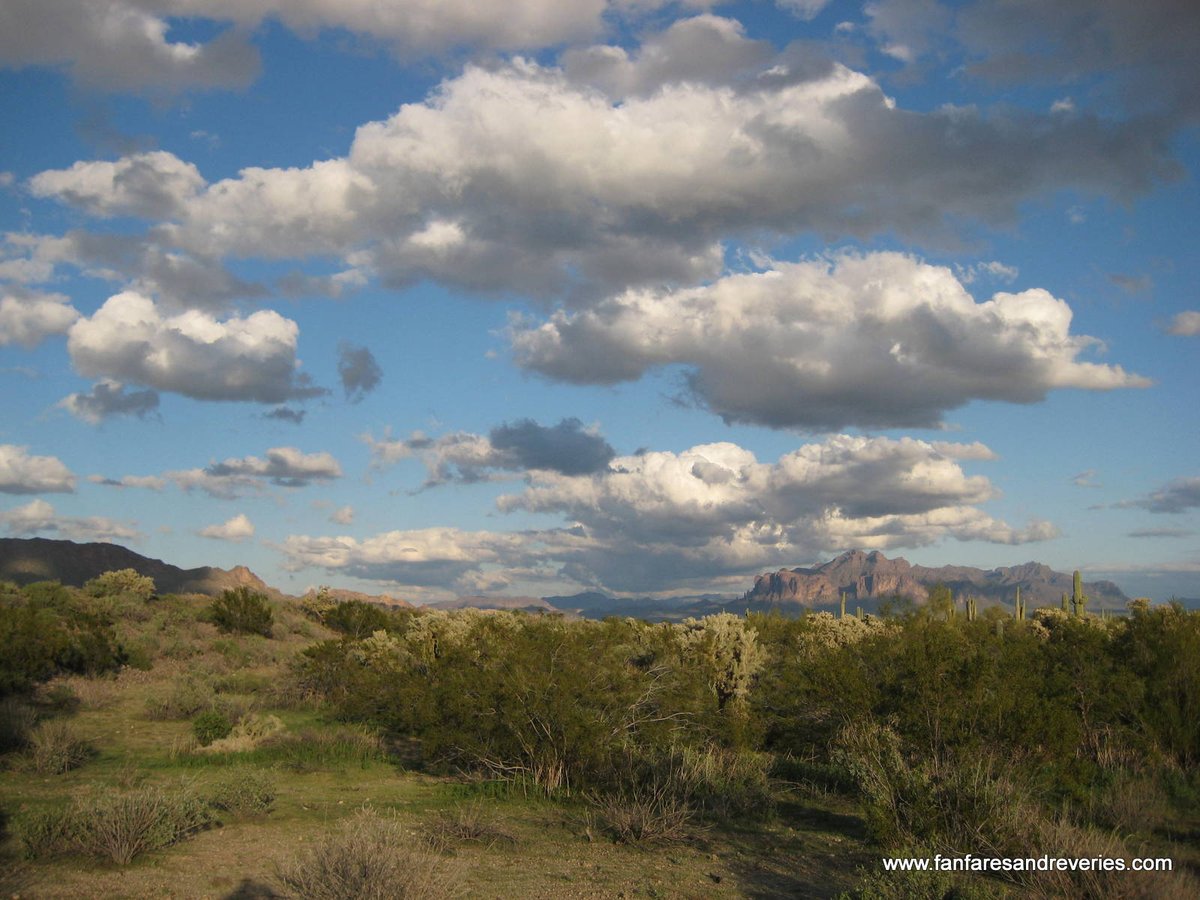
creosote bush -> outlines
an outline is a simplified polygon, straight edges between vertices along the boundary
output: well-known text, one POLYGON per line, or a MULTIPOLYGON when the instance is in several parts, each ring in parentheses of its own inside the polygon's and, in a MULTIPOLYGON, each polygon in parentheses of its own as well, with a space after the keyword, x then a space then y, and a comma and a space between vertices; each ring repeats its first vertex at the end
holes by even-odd
POLYGON ((30 734, 28 752, 30 766, 37 774, 52 775, 62 774, 84 764, 94 753, 91 744, 79 736, 71 725, 65 722, 53 720, 38 725, 30 734))
POLYGON ((450 896, 457 880, 457 873, 451 864, 414 844, 410 836, 393 819, 382 817, 370 810, 361 810, 329 832, 317 846, 280 865, 276 877, 286 896, 306 900, 430 900, 450 896))
POLYGON ((239 587, 234 589, 227 589, 210 604, 209 614, 213 623, 222 631, 229 633, 255 634, 270 638, 274 617, 267 597, 246 587, 239 587))
POLYGON ((206 795, 208 802, 213 808, 237 816, 259 815, 268 812, 272 806, 276 797, 275 784, 272 778, 265 772, 257 768, 245 767, 234 769, 221 777, 210 787, 206 795))

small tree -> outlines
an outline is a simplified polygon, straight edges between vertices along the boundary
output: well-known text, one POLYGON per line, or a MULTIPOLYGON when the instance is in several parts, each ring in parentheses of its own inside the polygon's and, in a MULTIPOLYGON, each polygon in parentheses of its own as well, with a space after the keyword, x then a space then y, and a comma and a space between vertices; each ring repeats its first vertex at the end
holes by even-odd
POLYGON ((221 631, 263 635, 270 638, 273 615, 267 597, 246 587, 225 590, 210 606, 210 615, 213 622, 221 631))

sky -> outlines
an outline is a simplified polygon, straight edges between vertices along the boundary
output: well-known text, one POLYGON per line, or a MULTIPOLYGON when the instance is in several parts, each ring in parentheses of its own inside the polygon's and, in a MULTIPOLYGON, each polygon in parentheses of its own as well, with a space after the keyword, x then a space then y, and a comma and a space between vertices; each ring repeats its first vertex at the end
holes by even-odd
POLYGON ((0 23, 0 535, 114 542, 183 567, 245 565, 287 593, 325 584, 429 602, 462 594, 555 595, 595 589, 620 596, 745 592, 758 573, 813 563, 858 547, 928 565, 1012 566, 1031 560, 1115 581, 1131 595, 1200 597, 1200 288, 1195 269, 1200 217, 1200 7, 1191 0, 872 0, 690 0, 4 0, 0 23))

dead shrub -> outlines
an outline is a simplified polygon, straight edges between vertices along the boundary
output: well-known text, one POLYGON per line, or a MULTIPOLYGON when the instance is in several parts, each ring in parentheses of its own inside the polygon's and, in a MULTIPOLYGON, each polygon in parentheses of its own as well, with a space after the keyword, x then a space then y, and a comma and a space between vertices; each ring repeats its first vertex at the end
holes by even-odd
POLYGON ((640 786, 592 798, 594 822, 618 843, 635 844, 672 843, 684 840, 694 824, 695 811, 664 782, 640 786))
POLYGON ((498 824, 480 800, 469 803, 459 804, 449 809, 443 810, 426 826, 426 838, 431 847, 438 851, 466 843, 477 844, 489 848, 501 842, 513 844, 517 842, 516 836, 498 824))
POLYGON ((382 817, 370 810, 360 810, 324 837, 316 847, 301 853, 277 869, 276 878, 286 896, 314 900, 429 900, 450 896, 457 879, 457 873, 446 860, 413 845, 405 831, 392 819, 382 817))
POLYGON ((90 743, 79 736, 70 724, 60 721, 50 721, 37 726, 29 735, 28 758, 30 767, 38 774, 51 775, 62 774, 83 765, 95 752, 90 743))

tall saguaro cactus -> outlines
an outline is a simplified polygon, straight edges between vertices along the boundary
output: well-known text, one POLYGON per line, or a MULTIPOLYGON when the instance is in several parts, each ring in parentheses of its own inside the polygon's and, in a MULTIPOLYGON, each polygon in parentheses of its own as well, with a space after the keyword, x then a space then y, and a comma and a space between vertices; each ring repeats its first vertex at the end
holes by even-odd
POLYGON ((1075 570, 1073 576, 1073 592, 1071 600, 1072 610, 1076 616, 1082 616, 1086 613, 1086 608, 1089 598, 1082 590, 1082 580, 1080 570, 1075 570))
POLYGON ((1014 611, 1014 617, 1018 620, 1025 620, 1026 616, 1026 610, 1025 605, 1022 599, 1020 585, 1017 585, 1016 590, 1016 595, 1014 611))
POLYGON ((846 593, 844 590, 840 592, 840 618, 843 619, 846 617, 846 593))

